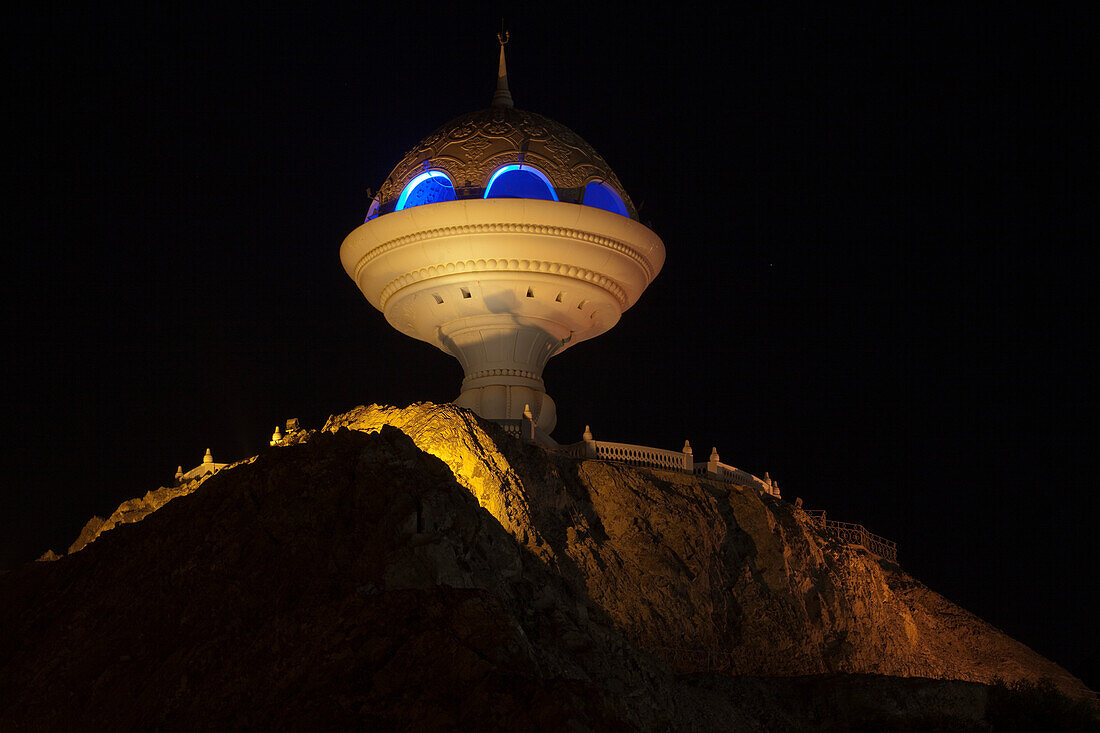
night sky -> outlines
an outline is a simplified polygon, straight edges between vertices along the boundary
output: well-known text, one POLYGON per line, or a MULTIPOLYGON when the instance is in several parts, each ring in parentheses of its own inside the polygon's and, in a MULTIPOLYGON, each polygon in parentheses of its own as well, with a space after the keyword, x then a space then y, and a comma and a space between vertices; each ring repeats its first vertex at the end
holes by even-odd
MULTIPOLYGON (((914 577, 1097 685, 1097 445, 1095 367, 1096 201, 1085 186, 1097 121, 1090 115, 1088 17, 998 10, 986 15, 919 4, 876 17, 825 9, 687 12, 676 2, 614 13, 589 5, 507 9, 509 81, 517 105, 571 126, 604 156, 668 250, 663 272, 613 330, 552 360, 543 376, 560 414, 554 438, 573 443, 588 422, 597 438, 679 449, 686 437, 703 457, 716 444, 724 462, 779 479, 784 495, 898 541, 901 563, 914 577)), ((343 272, 337 251, 396 162, 422 137, 459 114, 488 106, 493 91, 501 11, 399 4, 289 12, 184 7, 135 15, 109 8, 26 10, 6 23, 8 153, 4 261, 4 455, 0 569, 70 545, 87 519, 172 480, 176 465, 195 466, 208 446, 218 461, 242 459, 265 448, 273 427, 294 416, 310 428, 360 403, 446 402, 458 395, 459 362, 390 328, 343 272)))

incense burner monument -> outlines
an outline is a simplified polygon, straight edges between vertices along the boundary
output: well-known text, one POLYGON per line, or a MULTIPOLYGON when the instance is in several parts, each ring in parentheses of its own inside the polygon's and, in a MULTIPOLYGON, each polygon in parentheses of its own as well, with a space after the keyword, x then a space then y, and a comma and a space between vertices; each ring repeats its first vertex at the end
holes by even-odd
POLYGON ((368 301, 400 332, 433 345, 458 359, 466 373, 456 403, 492 420, 520 420, 527 405, 535 425, 548 435, 556 423, 556 405, 547 393, 541 374, 550 357, 612 328, 658 274, 666 257, 662 240, 639 221, 632 201, 604 159, 572 130, 541 115, 515 109, 508 86, 502 44, 497 86, 491 107, 460 116, 426 137, 397 164, 370 205, 366 221, 344 240, 340 253, 342 264, 368 301))

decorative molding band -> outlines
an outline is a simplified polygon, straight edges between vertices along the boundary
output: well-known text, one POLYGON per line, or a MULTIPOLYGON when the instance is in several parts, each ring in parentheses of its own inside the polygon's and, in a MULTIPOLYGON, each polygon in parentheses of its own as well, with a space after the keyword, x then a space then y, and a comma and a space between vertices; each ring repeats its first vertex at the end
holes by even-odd
POLYGON ((462 380, 462 385, 470 381, 490 377, 496 377, 500 376, 525 378, 541 382, 541 376, 530 371, 517 369, 502 369, 498 368, 481 370, 468 375, 462 380))
POLYGON ((494 223, 456 226, 431 229, 417 232, 390 240, 367 252, 356 265, 354 278, 357 283, 362 270, 376 258, 394 249, 421 241, 445 237, 489 233, 516 233, 554 236, 592 243, 623 254, 637 263, 646 275, 647 281, 651 282, 654 276, 653 269, 647 259, 629 245, 614 239, 571 228, 530 224, 508 223, 494 223))
POLYGON ((626 292, 617 282, 598 273, 566 264, 534 260, 500 259, 489 259, 467 260, 436 265, 412 271, 393 280, 384 287, 380 295, 380 309, 384 310, 391 296, 403 288, 423 280, 464 272, 522 271, 553 274, 592 283, 609 292, 619 303, 624 310, 628 304, 626 292))

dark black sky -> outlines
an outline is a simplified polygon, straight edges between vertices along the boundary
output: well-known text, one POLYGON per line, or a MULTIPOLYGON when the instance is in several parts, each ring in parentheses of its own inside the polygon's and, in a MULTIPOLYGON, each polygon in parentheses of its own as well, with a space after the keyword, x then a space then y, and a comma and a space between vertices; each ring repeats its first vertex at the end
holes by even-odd
MULTIPOLYGON (((1095 329, 1096 203, 1084 184, 1095 141, 1086 70, 1096 61, 1086 34, 1096 17, 998 10, 992 16, 917 4, 875 17, 822 8, 694 13, 673 2, 616 13, 588 5, 508 9, 510 81, 517 106, 545 114, 577 130, 607 159, 668 249, 666 269, 614 330, 551 361, 544 378, 559 407, 558 440, 570 443, 589 422, 599 438, 678 448, 687 437, 700 453, 717 444, 724 461, 778 478, 786 495, 897 540, 905 568, 940 592, 1080 674, 1096 666, 1097 564, 1095 329)), ((179 8, 135 14, 103 8, 25 11, 4 30, 9 82, 5 272, 5 426, 0 560, 4 569, 70 543, 88 517, 171 480, 176 465, 193 466, 208 446, 221 461, 259 452, 275 424, 295 415, 311 427, 360 403, 453 399, 462 376, 457 361, 393 331, 361 296, 338 262, 339 244, 366 214, 367 194, 416 141, 453 116, 489 105, 501 12, 403 5, 292 11, 179 8)))

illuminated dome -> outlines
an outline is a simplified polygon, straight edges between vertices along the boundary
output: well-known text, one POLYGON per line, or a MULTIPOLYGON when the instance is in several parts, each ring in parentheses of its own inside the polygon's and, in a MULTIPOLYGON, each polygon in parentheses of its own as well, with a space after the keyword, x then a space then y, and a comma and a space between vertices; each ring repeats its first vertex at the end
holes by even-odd
MULTIPOLYGON (((491 108, 460 116, 429 135, 397 164, 368 208, 367 221, 347 236, 340 250, 342 265, 371 304, 398 330, 456 357, 466 373, 456 404, 503 423, 520 422, 528 405, 536 427, 549 434, 556 422, 556 406, 545 390, 542 373, 550 357, 611 329, 659 273, 666 254, 660 238, 637 220, 636 210, 614 173, 591 147, 569 129, 541 115, 514 109, 507 82, 502 41, 497 88, 491 108)), ((609 367, 608 378, 620 373, 609 367)))
POLYGON ((563 125, 538 114, 505 106, 495 106, 460 116, 439 128, 406 154, 381 187, 370 217, 422 204, 453 200, 508 197, 541 199, 594 206, 637 219, 636 210, 615 174, 600 155, 579 136, 563 125))

